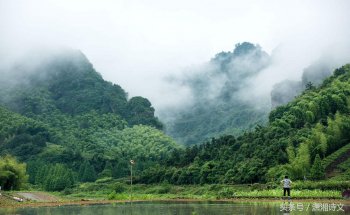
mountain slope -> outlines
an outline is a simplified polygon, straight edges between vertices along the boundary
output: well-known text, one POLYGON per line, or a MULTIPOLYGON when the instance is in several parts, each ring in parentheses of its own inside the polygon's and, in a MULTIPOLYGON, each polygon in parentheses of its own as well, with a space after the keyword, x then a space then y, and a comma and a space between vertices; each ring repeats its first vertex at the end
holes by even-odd
POLYGON ((248 82, 269 65, 270 58, 268 54, 262 50, 260 46, 245 42, 237 45, 232 52, 223 52, 219 53, 197 73, 191 77, 183 80, 183 85, 188 87, 192 94, 191 105, 185 109, 175 110, 168 110, 174 113, 173 120, 166 124, 167 133, 180 142, 189 145, 198 144, 209 138, 231 133, 235 134, 239 134, 248 129, 252 129, 258 124, 264 124, 267 120, 267 115, 270 105, 270 99, 260 99, 266 102, 259 106, 243 99, 245 93, 248 89, 248 82))
POLYGON ((32 60, 25 60, 21 61, 3 76, 0 79, 1 86, 0 102, 12 110, 28 116, 32 116, 50 113, 53 111, 58 111, 65 114, 74 115, 95 111, 99 113, 113 113, 122 117, 131 125, 143 124, 152 126, 161 129, 162 125, 154 115, 154 109, 146 98, 138 97, 132 98, 128 100, 126 92, 118 85, 103 80, 100 74, 96 72, 92 65, 88 60, 81 52, 73 50, 65 50, 52 53, 45 57, 39 57, 32 60))
POLYGON ((0 107, 0 150, 2 155, 9 153, 20 157, 25 160, 42 152, 46 145, 46 142, 49 142, 52 138, 48 129, 44 124, 12 112, 0 107))
MULTIPOLYGON (((231 135, 212 140, 199 146, 189 147, 174 155, 161 168, 151 168, 144 172, 142 181, 155 182, 149 179, 155 179, 159 181, 165 180, 174 183, 186 184, 197 183, 248 183, 274 181, 287 174, 294 180, 306 178, 317 180, 325 178, 325 172, 319 161, 325 159, 331 154, 350 142, 350 63, 334 71, 333 76, 328 78, 317 88, 308 89, 288 104, 278 107, 270 113, 268 126, 257 126, 253 132, 247 132, 236 138, 231 135)), ((348 173, 347 159, 343 167, 343 172, 348 173)), ((336 160, 341 154, 335 156, 336 160)))
POLYGON ((161 131, 162 125, 154 115, 154 110, 151 103, 145 98, 139 96, 128 99, 124 90, 119 86, 103 80, 84 56, 79 52, 70 50, 56 53, 45 58, 35 58, 36 63, 24 61, 11 69, 1 77, 0 105, 0 156, 7 154, 15 155, 18 159, 27 163, 27 169, 29 176, 29 182, 37 185, 47 190, 61 190, 71 187, 78 181, 85 182, 107 177, 122 178, 129 175, 129 160, 133 158, 136 162, 134 169, 135 174, 170 157, 171 153, 181 147, 161 131))

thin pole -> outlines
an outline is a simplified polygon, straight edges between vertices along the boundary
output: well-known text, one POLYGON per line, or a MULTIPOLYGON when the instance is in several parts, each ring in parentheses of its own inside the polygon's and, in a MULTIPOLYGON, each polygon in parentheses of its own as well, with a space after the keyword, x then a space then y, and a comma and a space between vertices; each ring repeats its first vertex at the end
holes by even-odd
POLYGON ((132 174, 133 176, 132 171, 132 166, 133 166, 131 163, 131 193, 130 198, 132 202, 132 197, 133 189, 132 184, 133 186, 132 181, 132 174))
POLYGON ((131 189, 130 198, 131 202, 132 200, 133 187, 131 186, 133 186, 132 182, 133 178, 133 166, 135 163, 135 161, 134 160, 130 160, 130 170, 131 174, 130 179, 131 189))

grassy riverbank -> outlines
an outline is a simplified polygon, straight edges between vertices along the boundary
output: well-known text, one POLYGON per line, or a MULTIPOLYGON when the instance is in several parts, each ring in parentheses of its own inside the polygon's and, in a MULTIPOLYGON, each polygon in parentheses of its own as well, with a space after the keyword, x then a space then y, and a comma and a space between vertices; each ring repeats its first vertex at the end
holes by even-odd
MULTIPOLYGON (((69 189, 61 192, 61 194, 71 198, 93 198, 125 200, 130 199, 131 195, 135 199, 140 199, 144 200, 153 199, 202 199, 206 200, 219 199, 252 198, 282 198, 282 190, 278 184, 269 183, 269 184, 235 185, 219 184, 209 185, 173 185, 165 183, 148 185, 142 184, 136 184, 132 186, 126 184, 119 181, 111 180, 104 180, 91 183, 83 183, 73 189, 69 189)), ((291 194, 293 198, 304 199, 310 198, 311 199, 342 199, 341 191, 348 189, 350 186, 350 182, 346 181, 332 181, 306 182, 302 181, 293 183, 293 186, 291 194)))
MULTIPOLYGON (((160 184, 147 185, 143 184, 136 184, 132 186, 116 180, 107 180, 91 183, 83 183, 69 189, 59 192, 41 192, 37 191, 33 188, 27 191, 23 191, 19 192, 15 191, 3 193, 9 197, 14 196, 24 197, 27 196, 37 196, 34 198, 25 198, 25 202, 17 202, 3 196, 0 202, 0 207, 14 207, 27 205, 36 206, 46 206, 66 204, 94 204, 129 201, 176 200, 183 200, 214 201, 218 200, 243 201, 269 201, 280 200, 282 197, 282 189, 270 184, 236 185, 225 185, 221 184, 209 185, 182 185, 160 184)), ((295 182, 291 193, 292 199, 305 200, 328 200, 330 199, 340 201, 344 200, 341 194, 344 189, 349 186, 349 182, 316 182, 312 183, 302 182, 295 182)))
MULTIPOLYGON (((99 189, 95 190, 95 184, 84 184, 85 189, 77 190, 73 190, 72 193, 65 195, 65 197, 74 198, 99 198, 103 199, 106 198, 112 200, 123 200, 136 199, 141 200, 164 199, 187 199, 210 200, 226 199, 249 198, 264 198, 277 199, 282 197, 282 190, 278 188, 268 189, 256 189, 253 187, 246 185, 203 185, 201 186, 197 185, 177 186, 165 184, 157 185, 134 185, 132 191, 130 186, 120 187, 117 184, 114 189, 99 189)), ((342 199, 341 191, 337 190, 306 189, 302 189, 298 190, 292 190, 292 197, 299 199, 342 199)))

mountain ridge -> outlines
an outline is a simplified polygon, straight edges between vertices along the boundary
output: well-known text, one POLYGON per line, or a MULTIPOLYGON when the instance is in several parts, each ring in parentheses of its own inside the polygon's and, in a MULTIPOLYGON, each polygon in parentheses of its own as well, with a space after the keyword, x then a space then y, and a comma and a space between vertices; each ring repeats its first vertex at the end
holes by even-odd
POLYGON ((107 177, 121 178, 129 176, 129 160, 133 159, 137 161, 135 168, 136 173, 167 158, 176 149, 182 147, 161 131, 163 126, 154 115, 154 109, 148 99, 138 96, 128 99, 126 93, 120 86, 104 80, 100 74, 96 72, 92 65, 84 55, 78 51, 62 52, 57 55, 47 56, 41 61, 28 63, 36 66, 26 67, 27 61, 22 66, 22 70, 18 64, 10 75, 0 77, 0 82, 5 84, 0 85, 0 156, 9 154, 26 163, 29 176, 29 182, 38 186, 45 190, 58 191, 68 188, 79 182, 88 182, 107 177), (10 80, 11 75, 19 79, 10 80))
POLYGON ((206 184, 231 183, 235 184, 248 183, 263 183, 270 182, 277 183, 286 175, 295 180, 303 180, 307 178, 313 180, 349 180, 350 159, 336 165, 340 172, 336 177, 326 178, 326 164, 321 165, 327 160, 329 165, 349 151, 347 147, 345 151, 338 151, 350 142, 350 63, 334 70, 333 75, 324 80, 320 86, 307 89, 300 95, 285 105, 279 106, 270 112, 268 125, 258 126, 252 131, 247 131, 236 137, 232 135, 224 135, 218 138, 213 138, 200 145, 195 145, 181 150, 160 167, 147 169, 141 178, 141 182, 154 183, 165 181, 176 184, 206 184))

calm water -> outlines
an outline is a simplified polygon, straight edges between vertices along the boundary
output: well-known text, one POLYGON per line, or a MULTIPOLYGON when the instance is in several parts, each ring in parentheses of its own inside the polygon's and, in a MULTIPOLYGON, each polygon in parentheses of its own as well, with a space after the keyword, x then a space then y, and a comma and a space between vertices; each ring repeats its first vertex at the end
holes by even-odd
POLYGON ((28 215, 102 215, 163 215, 228 215, 249 214, 253 215, 296 214, 350 214, 350 206, 330 203, 299 203, 295 202, 282 204, 284 202, 264 203, 210 202, 144 202, 142 203, 121 203, 106 205, 74 206, 48 207, 34 208, 2 209, 0 209, 0 215, 5 214, 28 215), (288 206, 290 211, 288 212, 288 206))

